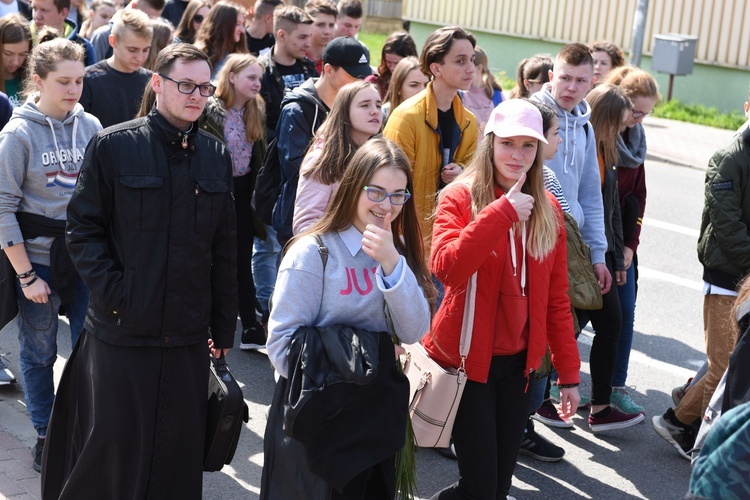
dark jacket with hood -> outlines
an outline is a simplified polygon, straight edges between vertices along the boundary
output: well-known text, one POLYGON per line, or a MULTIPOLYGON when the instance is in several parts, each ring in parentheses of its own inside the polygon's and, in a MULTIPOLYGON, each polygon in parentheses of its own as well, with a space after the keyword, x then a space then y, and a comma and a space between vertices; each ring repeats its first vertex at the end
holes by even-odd
MULTIPOLYGON (((261 85, 261 95, 265 101, 267 108, 266 119, 267 141, 270 142, 276 135, 277 124, 280 118, 281 111, 285 103, 283 102, 287 93, 286 85, 282 76, 278 70, 277 65, 274 59, 274 51, 275 47, 273 47, 267 56, 263 57, 266 68, 262 76, 261 85)), ((318 77, 319 74, 315 68, 315 63, 306 57, 297 61, 301 65, 304 77, 306 81, 313 77, 318 77)))
POLYGON ((147 116, 108 128, 93 138, 87 149, 76 189, 68 206, 67 246, 76 268, 90 290, 91 296, 85 325, 88 331, 104 342, 126 346, 172 347, 206 342, 209 332, 218 348, 232 348, 237 316, 236 237, 231 161, 227 148, 213 136, 195 127, 185 134, 174 127, 154 109, 147 116))
POLYGON ((329 113, 329 109, 318 96, 315 86, 318 78, 311 78, 287 95, 282 103, 282 110, 276 130, 278 137, 278 151, 282 185, 280 195, 273 209, 272 224, 277 233, 278 240, 283 245, 293 236, 293 215, 300 167, 311 140, 329 113))

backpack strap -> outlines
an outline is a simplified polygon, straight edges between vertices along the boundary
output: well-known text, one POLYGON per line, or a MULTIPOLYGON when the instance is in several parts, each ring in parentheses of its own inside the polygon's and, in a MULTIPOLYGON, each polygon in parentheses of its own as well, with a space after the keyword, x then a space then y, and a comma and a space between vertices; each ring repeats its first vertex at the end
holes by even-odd
POLYGON ((323 270, 325 271, 329 254, 327 247, 324 244, 319 234, 315 234, 314 237, 318 246, 318 250, 320 255, 323 266, 323 270))

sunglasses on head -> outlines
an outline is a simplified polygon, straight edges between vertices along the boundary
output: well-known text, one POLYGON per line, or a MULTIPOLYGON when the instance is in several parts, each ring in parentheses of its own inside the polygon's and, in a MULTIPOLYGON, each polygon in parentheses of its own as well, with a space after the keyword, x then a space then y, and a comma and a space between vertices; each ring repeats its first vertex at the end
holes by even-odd
POLYGON ((193 23, 194 22, 199 24, 203 22, 204 18, 204 16, 199 14, 196 14, 193 19, 193 23))

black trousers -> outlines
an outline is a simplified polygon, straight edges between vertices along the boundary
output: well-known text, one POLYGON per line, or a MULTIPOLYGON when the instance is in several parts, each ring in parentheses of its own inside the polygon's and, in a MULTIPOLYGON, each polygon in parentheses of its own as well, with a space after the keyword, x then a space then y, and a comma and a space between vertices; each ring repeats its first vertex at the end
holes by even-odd
POLYGON ((432 500, 450 500, 454 499, 473 500, 505 499, 509 491, 516 462, 528 416, 531 393, 527 388, 528 380, 525 375, 526 351, 512 356, 493 356, 487 383, 468 381, 459 406, 452 434, 458 463, 460 478, 457 483, 433 495, 432 500))
POLYGON ((614 261, 614 256, 611 251, 605 255, 607 267, 612 276, 612 285, 608 293, 603 295, 603 307, 598 310, 576 310, 579 323, 582 329, 590 320, 595 333, 590 353, 590 367, 592 386, 592 394, 591 401, 592 405, 609 405, 612 388, 611 383, 616 358, 622 319, 618 291, 618 287, 615 282, 614 261))
POLYGON ((253 181, 250 174, 239 177, 234 177, 234 186, 237 227, 237 267, 239 314, 243 329, 249 329, 258 322, 255 313, 257 302, 251 264, 254 235, 253 210, 251 205, 253 181))

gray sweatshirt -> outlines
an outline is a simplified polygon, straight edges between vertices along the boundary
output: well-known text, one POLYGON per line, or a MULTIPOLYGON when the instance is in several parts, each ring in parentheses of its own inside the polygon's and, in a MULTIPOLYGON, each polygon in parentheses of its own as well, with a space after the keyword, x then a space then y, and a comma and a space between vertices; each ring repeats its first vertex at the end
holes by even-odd
POLYGON ((604 228, 604 213, 602 195, 602 187, 596 149, 596 144, 593 127, 589 123, 591 109, 585 99, 575 107, 571 113, 558 106, 550 91, 550 84, 548 83, 531 98, 555 108, 559 122, 559 132, 562 142, 555 157, 545 163, 555 174, 562 187, 564 196, 570 207, 570 211, 579 226, 583 240, 590 247, 592 263, 604 263, 607 244, 604 228))
MULTIPOLYGON (((79 103, 62 122, 44 115, 35 104, 36 99, 33 95, 22 106, 16 107, 10 120, 0 133, 0 249, 23 242, 23 238, 15 215, 17 211, 41 215, 55 220, 66 220, 66 208, 74 189, 86 147, 90 139, 102 128, 98 119, 84 111, 79 103)), ((26 250, 31 262, 48 266, 52 238, 40 237, 26 241, 26 250)))
POLYGON ((365 254, 361 247, 362 234, 353 226, 338 233, 325 233, 321 237, 330 254, 324 271, 315 237, 309 236, 294 243, 281 262, 272 301, 273 305, 269 319, 267 348, 269 359, 278 373, 286 378, 288 371, 287 350, 293 334, 301 326, 328 326, 340 324, 354 326, 372 331, 388 331, 383 301, 388 304, 396 333, 403 343, 416 343, 430 329, 430 313, 428 304, 414 274, 401 256, 400 264, 386 279, 378 262, 365 254))

